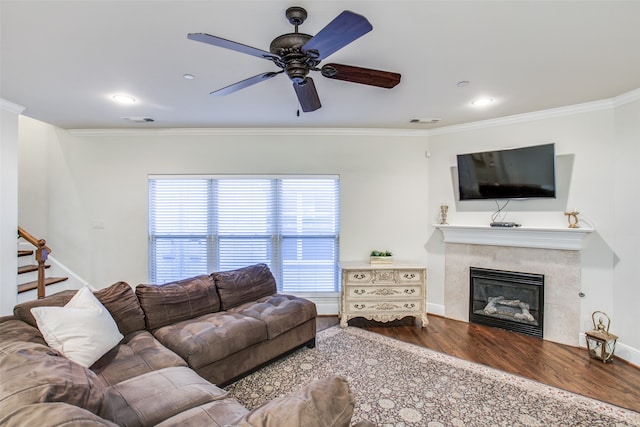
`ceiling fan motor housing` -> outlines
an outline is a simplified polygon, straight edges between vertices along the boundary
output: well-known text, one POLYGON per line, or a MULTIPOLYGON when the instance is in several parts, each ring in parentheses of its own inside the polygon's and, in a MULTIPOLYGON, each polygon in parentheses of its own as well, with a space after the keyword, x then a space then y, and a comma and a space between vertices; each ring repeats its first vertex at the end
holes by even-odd
POLYGON ((285 70, 290 79, 297 83, 303 81, 308 74, 310 69, 316 66, 317 62, 312 60, 308 56, 301 52, 301 49, 313 36, 301 33, 290 33, 276 37, 271 43, 270 48, 270 52, 278 56, 282 59, 282 63, 278 65, 285 70))

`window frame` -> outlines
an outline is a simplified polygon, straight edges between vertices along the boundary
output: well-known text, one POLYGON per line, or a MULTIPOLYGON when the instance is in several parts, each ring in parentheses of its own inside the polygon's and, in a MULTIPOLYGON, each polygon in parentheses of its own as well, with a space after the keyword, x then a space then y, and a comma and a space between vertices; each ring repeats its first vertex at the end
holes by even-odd
MULTIPOLYGON (((220 194, 214 189, 217 185, 216 180, 270 180, 274 198, 282 199, 281 180, 334 180, 335 210, 331 219, 335 232, 331 234, 285 234, 280 223, 273 227, 273 232, 258 237, 271 240, 272 253, 268 262, 276 280, 279 292, 283 292, 303 296, 332 296, 339 295, 341 287, 339 258, 340 242, 340 176, 335 174, 315 174, 311 175, 287 174, 261 175, 232 174, 214 175, 190 174, 182 175, 148 175, 148 274, 150 282, 154 283, 155 261, 157 247, 154 242, 164 239, 205 239, 207 247, 207 271, 201 274, 208 274, 214 271, 220 271, 220 240, 225 238, 218 230, 219 213, 218 206, 220 194), (207 230, 204 236, 198 233, 175 236, 170 233, 153 233, 152 226, 152 216, 154 208, 152 201, 152 181, 165 180, 207 180, 208 194, 206 195, 209 212, 207 216, 207 230), (317 238, 330 239, 334 242, 332 252, 334 257, 331 261, 332 267, 332 290, 316 290, 312 291, 283 289, 285 285, 283 281, 285 268, 282 254, 284 249, 283 241, 291 238, 308 240, 317 238)), ((270 202, 276 207, 276 211, 268 215, 274 215, 275 221, 279 222, 283 220, 283 214, 281 210, 281 200, 270 202)), ((259 235, 232 236, 232 238, 255 238, 259 235)), ((167 283, 176 279, 164 281, 167 283)))

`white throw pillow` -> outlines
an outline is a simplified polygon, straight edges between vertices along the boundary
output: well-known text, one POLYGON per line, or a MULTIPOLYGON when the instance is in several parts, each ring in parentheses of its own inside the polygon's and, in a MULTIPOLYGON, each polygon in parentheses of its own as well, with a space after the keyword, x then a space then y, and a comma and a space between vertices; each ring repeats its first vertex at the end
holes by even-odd
POLYGON ((85 286, 77 292, 71 300, 63 307, 44 306, 31 308, 31 311, 44 338, 49 345, 62 353, 71 360, 85 367, 89 367, 96 361, 121 341, 123 337, 109 312, 94 295, 89 288, 85 286))

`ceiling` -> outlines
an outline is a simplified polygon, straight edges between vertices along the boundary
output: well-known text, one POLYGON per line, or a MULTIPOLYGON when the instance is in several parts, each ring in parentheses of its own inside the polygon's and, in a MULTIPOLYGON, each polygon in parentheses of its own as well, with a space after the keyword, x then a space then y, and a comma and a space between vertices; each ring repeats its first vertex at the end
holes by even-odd
POLYGON ((1 64, 0 99, 26 107, 23 114, 66 129, 119 128, 199 128, 272 127, 429 129, 606 99, 640 88, 640 1, 461 1, 303 0, 99 1, 11 1, 1 0, 1 64), (323 78, 320 73, 312 73, 323 107, 315 112, 297 114, 298 102, 288 77, 281 75, 226 96, 210 96, 209 92, 261 73, 279 70, 271 61, 186 39, 189 32, 204 32, 267 51, 274 37, 294 30, 285 17, 285 10, 292 5, 305 7, 309 15, 298 31, 314 35, 345 9, 366 16, 374 29, 324 60, 320 65, 333 62, 402 73, 402 81, 393 90, 323 78), (114 94, 127 94, 137 99, 133 105, 120 105, 111 100, 114 94), (469 104, 482 95, 495 101, 484 109, 469 104), (412 118, 440 118, 436 124, 410 124, 412 118), (152 118, 154 122, 136 123, 123 117, 152 118), (191 80, 184 79, 185 74, 196 76, 191 80))

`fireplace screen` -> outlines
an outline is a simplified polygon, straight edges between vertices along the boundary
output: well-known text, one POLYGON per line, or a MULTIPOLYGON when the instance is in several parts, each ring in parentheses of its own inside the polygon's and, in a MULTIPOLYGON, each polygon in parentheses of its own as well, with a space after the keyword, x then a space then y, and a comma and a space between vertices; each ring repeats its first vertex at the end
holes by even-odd
POLYGON ((543 334, 544 280, 544 275, 538 274, 502 271, 470 267, 470 301, 469 308, 470 322, 492 326, 514 331, 542 338, 543 334))

